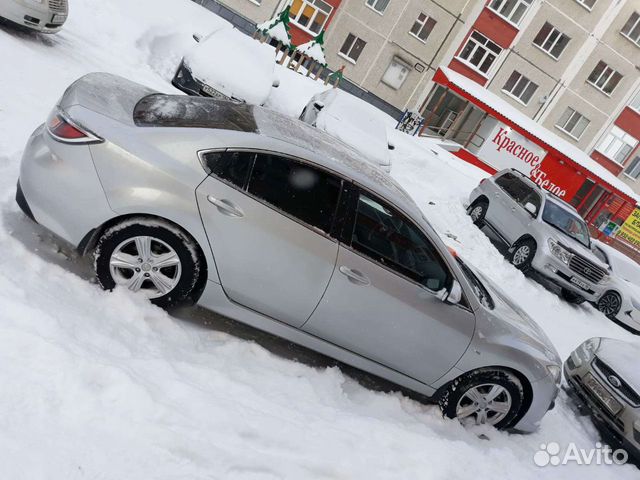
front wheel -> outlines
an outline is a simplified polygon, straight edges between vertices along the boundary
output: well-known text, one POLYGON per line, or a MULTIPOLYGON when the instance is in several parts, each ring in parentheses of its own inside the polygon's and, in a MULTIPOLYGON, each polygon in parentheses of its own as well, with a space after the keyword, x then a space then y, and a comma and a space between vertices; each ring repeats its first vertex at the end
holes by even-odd
POLYGON ((162 220, 134 218, 107 229, 99 240, 94 255, 94 266, 98 281, 104 289, 109 290, 119 286, 144 294, 153 303, 163 308, 168 308, 186 304, 195 290, 201 269, 200 262, 195 242, 173 225, 162 220))
POLYGON ((465 426, 489 424, 498 429, 504 429, 510 427, 518 415, 524 403, 524 390, 521 382, 515 375, 508 371, 496 369, 481 369, 466 374, 451 383, 438 402, 444 415, 450 418, 456 418, 465 426))
POLYGON ((513 248, 510 254, 509 261, 519 270, 525 272, 529 270, 537 249, 536 243, 533 240, 529 239, 518 242, 513 248))
POLYGON ((560 296, 569 303, 577 305, 581 304, 585 301, 584 297, 572 291, 562 287, 560 296))
POLYGON ((620 311, 622 303, 622 299, 618 293, 613 291, 607 291, 598 301, 596 305, 599 311, 606 315, 610 319, 615 319, 620 311))

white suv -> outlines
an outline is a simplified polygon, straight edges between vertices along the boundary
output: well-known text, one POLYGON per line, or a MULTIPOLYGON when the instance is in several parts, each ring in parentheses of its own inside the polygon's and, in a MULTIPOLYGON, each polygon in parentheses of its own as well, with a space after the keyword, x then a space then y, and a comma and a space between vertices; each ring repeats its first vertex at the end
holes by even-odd
POLYGON ((594 302, 602 295, 609 279, 609 267, 593 253, 589 231, 585 222, 571 205, 545 191, 517 170, 503 170, 492 177, 485 179, 471 192, 468 212, 476 225, 488 227, 509 246, 509 260, 517 268, 524 271, 532 268, 562 288, 561 296, 569 302, 580 303, 586 300, 594 302))
POLYGON ((68 0, 0 0, 0 17, 25 27, 44 33, 56 33, 61 29, 67 18, 68 14, 68 0))

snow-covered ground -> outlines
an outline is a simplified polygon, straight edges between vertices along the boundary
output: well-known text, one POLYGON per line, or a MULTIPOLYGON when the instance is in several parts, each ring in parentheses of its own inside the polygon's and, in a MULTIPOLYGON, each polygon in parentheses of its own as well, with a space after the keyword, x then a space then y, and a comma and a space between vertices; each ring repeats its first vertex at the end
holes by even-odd
MULTIPOLYGON (((4 479, 135 478, 191 479, 362 478, 483 478, 508 476, 519 479, 568 478, 594 479, 639 477, 635 467, 570 466, 537 468, 532 457, 544 442, 575 443, 581 448, 592 449, 598 437, 589 419, 576 417, 565 394, 561 394, 556 408, 546 416, 538 433, 522 436, 488 430, 466 431, 457 422, 443 419, 437 407, 419 403, 396 393, 384 393, 364 387, 325 360, 207 312, 192 309, 174 318, 127 292, 105 293, 90 281, 90 264, 23 216, 13 201, 21 151, 29 133, 44 119, 67 85, 86 72, 106 71, 122 75, 163 91, 176 93, 169 82, 183 53, 192 45, 191 33, 210 31, 223 20, 187 0, 85 0, 72 2, 70 18, 60 34, 48 37, 0 26, 0 50, 3 62, 0 77, 0 469, 4 479)), ((483 173, 441 152, 438 160, 425 156, 429 143, 395 133, 398 159, 392 173, 415 198, 448 243, 485 272, 523 305, 548 333, 563 357, 590 336, 607 336, 640 343, 637 339, 588 306, 570 306, 511 267, 466 216, 463 203, 483 173)), ((282 84, 269 101, 269 106, 295 116, 322 86, 280 68, 282 84)))

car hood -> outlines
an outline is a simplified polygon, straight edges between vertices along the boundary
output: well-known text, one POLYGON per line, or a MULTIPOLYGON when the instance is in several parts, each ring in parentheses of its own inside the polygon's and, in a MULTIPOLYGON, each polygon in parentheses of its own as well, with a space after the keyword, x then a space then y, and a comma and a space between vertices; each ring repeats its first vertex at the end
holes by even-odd
POLYGON ((638 369, 638 361, 640 358, 640 346, 633 343, 618 340, 603 338, 599 348, 596 353, 598 357, 618 374, 622 380, 623 380, 636 391, 640 393, 640 369, 638 369))
POLYGON ((609 266, 603 262, 588 248, 583 244, 543 221, 542 223, 548 231, 548 236, 557 240, 566 248, 567 248, 574 253, 583 257, 608 272, 609 272, 609 266))
POLYGON ((521 343, 525 343, 539 352, 550 362, 560 365, 561 359, 550 339, 538 324, 521 308, 495 283, 476 269, 469 266, 486 287, 494 302, 494 308, 490 310, 492 321, 478 322, 478 334, 484 337, 504 336, 517 338, 521 343))

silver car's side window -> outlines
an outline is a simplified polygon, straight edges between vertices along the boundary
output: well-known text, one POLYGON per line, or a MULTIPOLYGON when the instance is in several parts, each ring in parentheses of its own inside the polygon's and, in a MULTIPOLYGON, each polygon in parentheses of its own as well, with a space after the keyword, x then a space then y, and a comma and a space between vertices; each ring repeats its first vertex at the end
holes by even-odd
POLYGON ((202 154, 201 158, 203 166, 208 173, 229 184, 243 190, 246 188, 249 176, 256 154, 251 152, 241 151, 213 151, 202 154))
POLYGON ((448 287, 451 281, 451 273, 435 247, 421 231, 401 214, 384 203, 365 194, 360 193, 358 200, 353 231, 351 239, 351 247, 367 256, 373 260, 433 291, 439 291, 448 287))

